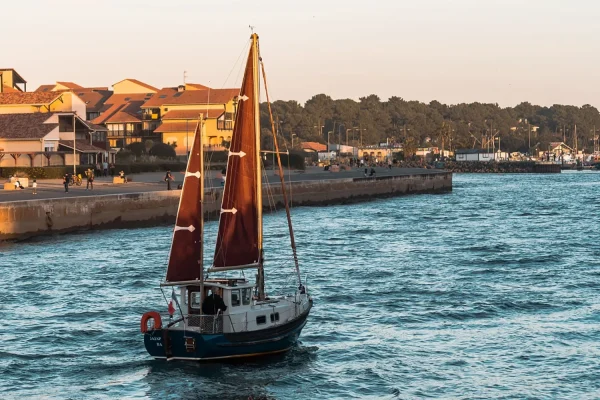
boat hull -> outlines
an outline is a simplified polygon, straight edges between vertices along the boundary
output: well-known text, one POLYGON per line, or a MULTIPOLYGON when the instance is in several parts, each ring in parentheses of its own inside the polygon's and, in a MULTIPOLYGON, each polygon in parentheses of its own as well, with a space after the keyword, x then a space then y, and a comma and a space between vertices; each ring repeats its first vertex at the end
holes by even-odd
POLYGON ((158 359, 177 360, 215 360, 259 356, 284 352, 288 350, 295 345, 306 322, 310 309, 290 322, 264 330, 232 333, 214 334, 205 334, 189 330, 173 329, 160 329, 147 332, 144 336, 145 347, 151 356, 158 359))

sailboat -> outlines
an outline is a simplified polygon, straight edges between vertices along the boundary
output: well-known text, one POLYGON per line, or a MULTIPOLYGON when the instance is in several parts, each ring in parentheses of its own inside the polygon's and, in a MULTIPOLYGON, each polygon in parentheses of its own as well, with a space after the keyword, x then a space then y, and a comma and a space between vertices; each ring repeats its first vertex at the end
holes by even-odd
POLYGON ((203 213, 204 191, 204 163, 202 129, 203 121, 200 117, 195 132, 193 145, 187 166, 173 236, 165 279, 161 284, 161 290, 171 291, 167 317, 156 311, 145 312, 141 320, 141 327, 147 352, 156 359, 177 360, 216 360, 264 355, 285 352, 295 345, 309 315, 313 302, 301 278, 280 160, 279 165, 297 281, 288 295, 271 297, 265 293, 265 286, 262 215, 262 175, 260 153, 259 89, 259 65, 265 70, 259 55, 258 36, 253 33, 246 67, 240 93, 231 142, 214 256, 211 265, 204 266, 204 228, 203 213), (243 270, 256 270, 255 280, 249 281, 243 274, 243 270), (230 277, 231 271, 242 271, 238 277, 230 277))

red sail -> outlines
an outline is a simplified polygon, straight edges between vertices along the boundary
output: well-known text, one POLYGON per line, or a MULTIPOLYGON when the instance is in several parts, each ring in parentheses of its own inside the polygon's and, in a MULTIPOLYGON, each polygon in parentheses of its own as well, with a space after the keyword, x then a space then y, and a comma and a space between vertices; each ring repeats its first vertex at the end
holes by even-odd
POLYGON ((201 131, 200 124, 198 124, 189 158, 178 210, 169 259, 166 278, 166 282, 176 282, 200 279, 201 269, 200 262, 202 246, 202 230, 201 221, 203 217, 201 195, 200 189, 203 170, 200 162, 201 140, 201 131))
POLYGON ((234 267, 258 263, 259 259, 257 197, 257 168, 260 167, 256 158, 255 115, 260 111, 255 108, 253 51, 251 47, 239 97, 234 129, 232 137, 226 173, 226 178, 213 266, 215 268, 234 267))

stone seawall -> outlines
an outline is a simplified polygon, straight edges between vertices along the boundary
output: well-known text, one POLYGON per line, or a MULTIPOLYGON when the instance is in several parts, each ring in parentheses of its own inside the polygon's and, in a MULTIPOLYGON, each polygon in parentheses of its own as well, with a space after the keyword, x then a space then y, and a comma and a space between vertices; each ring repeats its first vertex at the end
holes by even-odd
MULTIPOLYGON (((7 202, 0 203, 0 241, 25 239, 36 236, 96 229, 136 227, 149 226, 168 223, 172 224, 177 211, 180 191, 157 191, 152 192, 111 195, 102 195, 94 197, 77 197, 7 202)), ((358 178, 315 180, 295 182, 291 186, 290 198, 293 206, 301 206, 341 204, 399 195, 425 193, 440 193, 452 190, 452 172, 432 172, 421 174, 398 176, 388 176, 373 178, 358 178)), ((219 214, 222 188, 207 189, 205 200, 206 217, 215 218, 219 214)), ((280 184, 272 184, 264 190, 264 201, 265 209, 270 209, 269 203, 275 202, 279 207, 283 206, 280 184)))

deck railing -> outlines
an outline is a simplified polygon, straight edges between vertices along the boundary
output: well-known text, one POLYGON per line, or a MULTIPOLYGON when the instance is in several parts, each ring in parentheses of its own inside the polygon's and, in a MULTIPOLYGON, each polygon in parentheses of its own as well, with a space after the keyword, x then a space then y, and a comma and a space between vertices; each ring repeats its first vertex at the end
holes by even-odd
POLYGON ((187 325, 190 327, 195 327, 199 328, 200 332, 205 333, 216 334, 223 333, 223 315, 187 315, 187 325))

